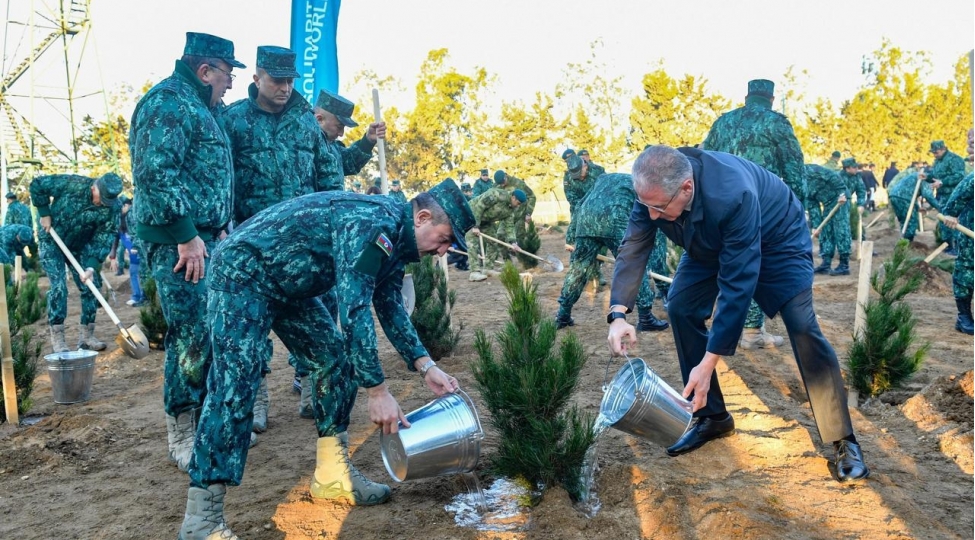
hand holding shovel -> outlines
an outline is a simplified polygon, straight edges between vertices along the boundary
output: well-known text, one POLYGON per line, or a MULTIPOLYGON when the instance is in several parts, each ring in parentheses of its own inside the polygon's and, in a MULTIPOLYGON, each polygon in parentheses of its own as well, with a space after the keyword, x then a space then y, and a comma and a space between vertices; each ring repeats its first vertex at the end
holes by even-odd
POLYGON ((827 215, 816 229, 812 233, 812 238, 817 238, 821 231, 830 220, 836 213, 839 209, 846 201, 844 196, 842 196, 843 201, 835 203, 836 204, 827 215))
POLYGON ((938 213, 936 216, 938 220, 942 221, 948 227, 956 230, 975 240, 975 232, 959 224, 957 218, 948 216, 938 213))

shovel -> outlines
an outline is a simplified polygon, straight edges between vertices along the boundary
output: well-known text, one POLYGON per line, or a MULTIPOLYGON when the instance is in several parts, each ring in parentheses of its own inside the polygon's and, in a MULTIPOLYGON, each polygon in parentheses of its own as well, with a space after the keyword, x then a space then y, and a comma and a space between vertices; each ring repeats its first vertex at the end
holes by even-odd
MULTIPOLYGON (((971 238, 975 239, 975 234, 972 230, 965 227, 958 223, 954 229, 971 238)), ((945 216, 939 213, 935 216, 938 220, 943 222, 945 220, 945 216)))
POLYGON ((415 308, 416 302, 415 291, 412 274, 404 274, 401 291, 404 307, 408 315, 412 315, 415 308))
MULTIPOLYGON (((92 279, 84 282, 108 314, 113 322, 119 329, 120 333, 115 340, 121 349, 129 356, 136 359, 144 358, 149 352, 148 340, 141 329, 135 323, 127 328, 123 325, 95 285, 92 279)), ((58 245, 79 276, 84 276, 84 270, 65 245, 53 227, 48 230, 50 235, 58 245)))
POLYGON ((543 263, 551 270, 555 272, 562 272, 564 269, 564 265, 559 259, 552 255, 543 258, 534 254, 525 251, 512 245, 492 237, 482 232, 478 234, 483 238, 492 241, 509 249, 514 250, 524 255, 535 259, 543 263))
POLYGON ((824 227, 829 222, 839 209, 841 207, 846 203, 844 202, 842 203, 838 202, 827 215, 816 229, 812 233, 812 238, 817 238, 824 227))
MULTIPOLYGON (((674 283, 673 282, 672 278, 662 275, 656 273, 651 271, 649 274, 651 278, 660 281, 670 284, 674 283)), ((597 260, 608 263, 615 264, 616 260, 613 257, 601 255, 596 255, 597 260)), ((575 246, 566 243, 566 249, 571 252, 575 251, 575 246)))
POLYGON ((100 272, 100 275, 107 288, 113 306, 117 306, 117 299, 116 292, 114 288, 104 273, 105 272, 100 272))

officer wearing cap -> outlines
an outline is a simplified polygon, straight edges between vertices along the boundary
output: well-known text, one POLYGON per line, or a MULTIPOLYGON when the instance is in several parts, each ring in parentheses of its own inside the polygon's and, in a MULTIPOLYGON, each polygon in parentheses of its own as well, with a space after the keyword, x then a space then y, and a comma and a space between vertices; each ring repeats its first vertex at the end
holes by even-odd
MULTIPOLYGON (((822 237, 820 252, 822 263, 814 269, 814 273, 821 274, 828 274, 833 276, 850 274, 849 262, 852 240, 850 213, 850 207, 852 196, 856 194, 858 211, 863 208, 866 203, 866 192, 865 187, 858 173, 858 164, 855 158, 850 157, 842 161, 842 169, 838 174, 843 190, 843 198, 837 198, 835 202, 842 201, 842 205, 831 220, 819 231, 822 237), (838 254, 839 260, 837 267, 830 268, 831 261, 834 253, 838 254)), ((831 210, 835 203, 828 203, 823 205, 824 209, 831 210)))
POLYGON ((532 189, 522 180, 508 174, 502 170, 496 170, 494 176, 495 184, 512 193, 517 189, 524 193, 526 198, 519 207, 515 216, 517 226, 524 227, 527 222, 531 221, 531 216, 533 212, 536 201, 536 197, 532 189))
MULTIPOLYGON (((748 82, 745 105, 722 115, 715 122, 702 146, 704 150, 727 152, 742 157, 759 165, 777 176, 788 185, 801 204, 805 204, 806 189, 804 177, 804 160, 802 151, 791 124, 785 116, 771 109, 774 99, 774 82, 764 79, 755 79, 748 82)), ((765 317, 757 303, 751 302, 741 343, 744 349, 781 346, 784 338, 764 332, 765 317)))
POLYGON ((923 198, 937 211, 941 210, 941 205, 935 196, 933 190, 941 187, 941 183, 931 178, 931 168, 923 168, 919 170, 908 172, 901 181, 891 185, 888 194, 889 203, 899 223, 899 229, 902 233, 902 237, 913 242, 918 227, 919 217, 916 207, 911 213, 910 219, 905 228, 905 223, 912 200, 917 188, 917 197, 915 204, 923 198))
POLYGON ((168 329, 165 339, 164 396, 170 459, 184 471, 190 458, 195 428, 195 412, 201 405, 206 389, 206 375, 210 361, 210 338, 205 320, 206 306, 206 258, 213 251, 232 218, 233 159, 228 138, 215 117, 215 110, 226 90, 233 86, 233 69, 246 67, 235 59, 233 42, 210 34, 187 32, 183 55, 176 63, 174 73, 150 89, 139 101, 132 116, 129 139, 134 185, 134 205, 132 211, 136 236, 142 240, 148 274, 154 279, 168 329))
MULTIPOLYGON (((18 200, 16 196, 12 191, 6 194, 7 209, 4 218, 4 225, 22 225, 28 227, 33 231, 34 225, 30 208, 18 200)), ((30 265, 35 266, 38 264, 38 250, 36 242, 32 241, 28 247, 30 255, 30 265)))
POLYGON ((460 187, 462 192, 468 200, 473 199, 473 192, 470 183, 466 182, 461 182, 460 187))
POLYGON ((454 182, 445 180, 404 207, 387 197, 365 197, 339 192, 316 193, 288 201, 259 213, 228 237, 213 255, 210 306, 214 361, 209 391, 200 418, 199 433, 190 470, 190 485, 181 538, 211 538, 232 536, 222 516, 226 486, 241 484, 247 454, 246 441, 252 426, 246 409, 253 400, 262 367, 270 355, 267 336, 271 330, 309 361, 316 402, 317 462, 310 486, 311 497, 358 505, 381 504, 390 498, 390 487, 370 481, 350 463, 347 430, 358 387, 365 388, 370 419, 387 434, 397 432, 398 421, 410 426, 396 400, 388 391, 378 351, 371 307, 406 364, 438 396, 458 390, 457 379, 438 369, 421 343, 403 305, 401 290, 405 266, 428 254, 443 255, 453 241, 474 226, 474 214, 454 182), (340 301, 341 330, 317 298, 336 288, 340 301), (291 240, 301 237, 317 249, 302 249, 296 258, 291 240))
POLYGON ((399 202, 404 204, 408 202, 405 193, 403 193, 400 181, 398 180, 390 180, 390 186, 388 196, 399 202))
POLYGON ((489 169, 480 169, 480 176, 474 183, 472 191, 473 197, 477 197, 490 189, 494 187, 494 182, 489 173, 489 169))
POLYGON ((50 289, 47 295, 47 311, 54 352, 65 352, 69 350, 66 344, 64 322, 67 315, 67 290, 66 257, 49 233, 53 226, 67 248, 86 271, 80 277, 72 267, 71 274, 81 294, 81 324, 78 349, 105 350, 106 344, 94 336, 96 314, 98 306, 97 299, 83 283, 91 279, 96 287, 101 288, 101 276, 95 269, 100 267, 110 251, 119 216, 116 200, 122 188, 121 178, 113 173, 108 173, 96 179, 77 175, 48 175, 35 178, 29 187, 32 203, 37 209, 40 224, 39 245, 41 264, 50 281, 50 289))
POLYGON ((24 249, 35 244, 33 230, 23 225, 15 224, 0 226, 0 264, 15 264, 15 257, 19 255, 23 257, 24 249))
POLYGON ((566 235, 566 244, 573 244, 575 239, 575 228, 576 216, 581 203, 592 189, 601 173, 591 168, 590 164, 573 153, 566 160, 567 169, 563 179, 564 192, 570 208, 570 223, 566 235))
POLYGON ((822 165, 829 169, 838 172, 843 168, 840 163, 840 159, 842 154, 838 151, 832 151, 830 158, 822 165))
MULTIPOLYGON (((956 186, 961 182, 965 175, 965 162, 960 156, 948 150, 943 140, 936 140, 931 142, 930 153, 934 155, 935 159, 931 167, 931 176, 933 180, 940 181, 942 185, 937 192, 937 199, 942 207, 946 204, 956 186)), ((955 256, 955 232, 947 228, 943 223, 939 223, 937 231, 941 240, 949 243, 949 247, 945 252, 955 256)))
POLYGON ((370 124, 364 136, 358 141, 347 147, 339 140, 343 135, 346 127, 355 127, 359 125, 352 119, 354 104, 345 98, 326 90, 321 90, 315 104, 314 115, 325 136, 327 149, 333 154, 339 165, 339 184, 343 183, 341 176, 357 174, 372 157, 373 149, 379 139, 385 139, 386 133, 386 122, 375 122, 370 124))
MULTIPOLYGON (((516 213, 519 207, 527 201, 527 195, 519 189, 508 191, 502 188, 503 183, 495 183, 495 187, 472 199, 470 204, 475 218, 474 228, 468 233, 465 239, 468 248, 469 262, 472 267, 468 280, 474 282, 486 280, 489 275, 497 273, 493 269, 495 262, 501 255, 500 245, 488 240, 483 240, 478 236, 482 230, 488 235, 510 244, 517 250, 517 238, 515 229, 516 213), (481 250, 482 241, 485 248, 481 250)), ((503 175, 504 171, 498 171, 503 175)))

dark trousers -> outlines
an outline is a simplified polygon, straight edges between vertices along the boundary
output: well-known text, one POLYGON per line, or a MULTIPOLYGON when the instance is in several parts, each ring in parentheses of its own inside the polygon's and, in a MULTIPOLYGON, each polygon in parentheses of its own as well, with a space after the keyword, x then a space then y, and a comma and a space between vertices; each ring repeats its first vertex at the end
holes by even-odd
MULTIPOLYGON (((786 328, 822 441, 829 442, 837 441, 853 433, 844 384, 836 354, 819 327, 813 307, 811 288, 790 299, 778 312, 786 328)), ((676 344, 683 380, 686 385, 690 373, 702 360, 706 351, 709 333, 704 321, 710 318, 718 292, 717 279, 710 279, 670 293, 668 313, 676 344)), ((706 406, 696 412, 695 417, 719 414, 727 411, 716 373, 712 373, 706 406)))

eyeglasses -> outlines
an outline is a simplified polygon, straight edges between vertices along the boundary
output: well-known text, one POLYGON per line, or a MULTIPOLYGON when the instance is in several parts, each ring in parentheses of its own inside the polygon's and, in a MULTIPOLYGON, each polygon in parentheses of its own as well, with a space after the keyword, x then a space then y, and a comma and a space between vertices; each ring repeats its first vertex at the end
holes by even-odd
POLYGON ((212 64, 207 64, 208 66, 229 76, 229 77, 231 81, 235 80, 236 76, 236 75, 217 66, 212 64))
POLYGON ((659 213, 665 213, 666 210, 680 192, 680 187, 663 207, 658 207, 647 204, 638 198, 637 197, 637 201, 644 206, 659 213))

